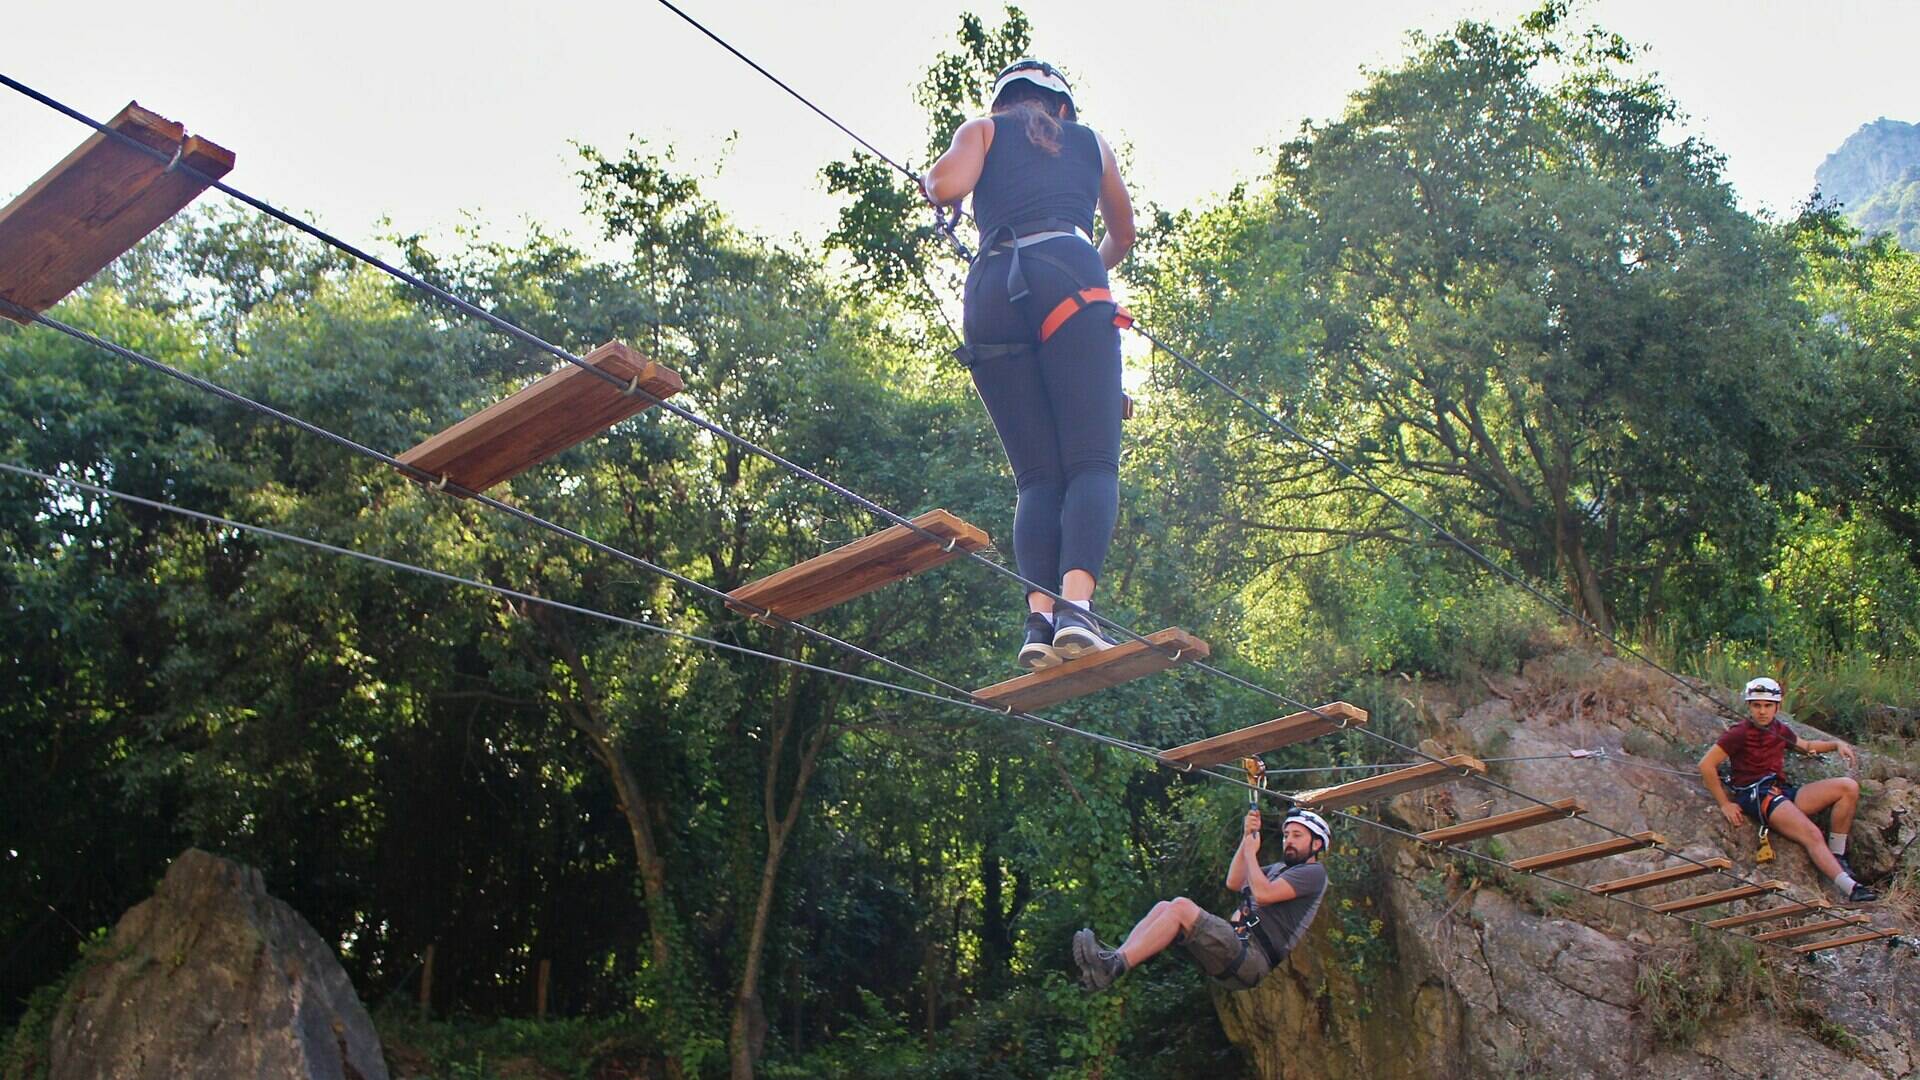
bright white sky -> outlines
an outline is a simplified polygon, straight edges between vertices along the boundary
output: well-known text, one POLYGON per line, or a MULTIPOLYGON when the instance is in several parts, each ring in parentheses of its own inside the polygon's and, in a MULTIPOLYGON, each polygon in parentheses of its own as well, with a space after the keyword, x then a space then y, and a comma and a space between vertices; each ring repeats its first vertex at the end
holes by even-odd
MULTIPOLYGON (((749 230, 818 240, 836 210, 817 179, 820 166, 851 152, 847 138, 655 3, 357 0, 294 4, 282 0, 12 1, 0 42, 0 70, 103 120, 131 98, 238 152, 234 185, 364 241, 390 229, 444 237, 471 215, 496 239, 516 239, 529 219, 592 238, 580 210, 571 140, 615 151, 631 133, 677 147, 680 166, 706 177, 705 190, 749 230)), ((1534 6, 1533 0, 1346 0, 1340 3, 1027 0, 1038 53, 1074 72, 1084 119, 1132 149, 1135 198, 1190 206, 1261 170, 1261 149, 1337 112, 1369 67, 1398 61, 1409 29, 1441 30, 1467 16, 1509 23, 1534 6)), ((1584 16, 1651 48, 1648 60, 1691 116, 1690 128, 1727 154, 1729 175, 1749 209, 1787 212, 1811 190, 1813 170, 1852 130, 1880 116, 1920 121, 1920 4, 1907 0, 1725 0, 1604 0, 1584 16)), ((950 42, 962 6, 871 1, 679 0, 682 6, 880 147, 917 165, 925 133, 911 91, 933 54, 950 42)), ((0 199, 21 190, 82 138, 78 125, 0 87, 0 199)))

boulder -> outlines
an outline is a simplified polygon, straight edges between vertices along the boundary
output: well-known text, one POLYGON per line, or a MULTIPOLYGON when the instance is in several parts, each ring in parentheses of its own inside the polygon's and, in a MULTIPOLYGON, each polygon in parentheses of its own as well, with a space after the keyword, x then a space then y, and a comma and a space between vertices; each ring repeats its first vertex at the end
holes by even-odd
POLYGON ((158 1080, 185 1077, 245 1076, 323 1080, 386 1080, 388 1073, 372 1022, 332 951, 306 921, 288 905, 268 894, 260 871, 191 848, 174 861, 155 895, 127 912, 114 929, 102 958, 75 977, 54 1019, 49 1042, 50 1080, 158 1080))

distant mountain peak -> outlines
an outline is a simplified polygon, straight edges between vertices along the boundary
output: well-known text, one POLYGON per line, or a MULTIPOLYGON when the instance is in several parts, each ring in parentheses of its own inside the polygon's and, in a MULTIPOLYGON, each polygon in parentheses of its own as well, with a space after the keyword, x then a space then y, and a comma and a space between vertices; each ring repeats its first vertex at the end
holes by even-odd
POLYGON ((1911 217, 1920 203, 1920 125, 1881 117, 1855 130, 1816 170, 1815 181, 1821 194, 1841 204, 1851 221, 1869 232, 1894 231, 1910 250, 1920 239, 1920 218, 1911 217))

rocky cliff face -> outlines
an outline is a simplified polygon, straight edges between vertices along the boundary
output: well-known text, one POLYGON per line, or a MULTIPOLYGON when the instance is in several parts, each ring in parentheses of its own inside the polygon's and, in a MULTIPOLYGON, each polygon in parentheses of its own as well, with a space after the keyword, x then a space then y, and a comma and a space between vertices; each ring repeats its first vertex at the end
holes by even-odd
MULTIPOLYGON (((1287 966, 1252 993, 1215 995, 1216 1007, 1229 1036, 1249 1053, 1261 1077, 1608 1076, 1712 1077, 1743 1076, 1908 1077, 1920 1066, 1920 957, 1908 946, 1861 945, 1804 958, 1765 946, 1746 946, 1536 878, 1475 866, 1375 832, 1347 839, 1376 849, 1378 870, 1362 895, 1330 898, 1374 903, 1389 956, 1356 966, 1353 942, 1332 940, 1343 924, 1325 913, 1287 966)), ((1700 858, 1726 854, 1745 877, 1785 879, 1800 899, 1822 895, 1822 883, 1797 845, 1776 843, 1777 861, 1755 871, 1755 832, 1726 826, 1696 778, 1683 774, 1722 728, 1724 720, 1662 677, 1610 660, 1563 654, 1531 663, 1522 677, 1488 681, 1480 695, 1429 691, 1419 705, 1436 733, 1429 748, 1491 757, 1561 755, 1572 749, 1605 749, 1606 758, 1559 757, 1494 765, 1493 775, 1531 794, 1578 797, 1591 816, 1628 831, 1657 830, 1672 847, 1700 858)), ((1867 756, 1862 770, 1863 808, 1853 830, 1853 864, 1869 881, 1892 874, 1920 829, 1920 786, 1893 774, 1904 766, 1867 756)), ((1406 828, 1427 829, 1524 805, 1493 789, 1465 784, 1409 795, 1368 811, 1406 828)), ((1604 838, 1593 828, 1559 822, 1480 842, 1492 854, 1513 858, 1604 838)), ((1641 852, 1563 868, 1549 875, 1587 884, 1660 867, 1658 853, 1641 852)), ((1728 886, 1724 879, 1702 878, 1632 894, 1651 904, 1728 886)), ((1909 926, 1908 902, 1897 894, 1889 904, 1865 909, 1880 926, 1909 926)), ((1821 774, 1803 758, 1789 764, 1803 782, 1821 774)), ((1739 903, 1697 913, 1710 918, 1747 909, 1739 903)))
POLYGON ((386 1080, 388 1074, 371 1021, 331 950, 296 912, 267 893, 260 872, 194 849, 176 858, 155 895, 127 912, 114 930, 102 959, 75 978, 54 1021, 49 1042, 52 1080, 158 1080, 185 1077, 266 1077, 323 1080, 386 1080))
POLYGON ((1821 194, 1842 204, 1850 221, 1868 233, 1892 232, 1907 250, 1920 250, 1920 123, 1911 124, 1883 118, 1862 126, 1819 166, 1814 177, 1821 194))

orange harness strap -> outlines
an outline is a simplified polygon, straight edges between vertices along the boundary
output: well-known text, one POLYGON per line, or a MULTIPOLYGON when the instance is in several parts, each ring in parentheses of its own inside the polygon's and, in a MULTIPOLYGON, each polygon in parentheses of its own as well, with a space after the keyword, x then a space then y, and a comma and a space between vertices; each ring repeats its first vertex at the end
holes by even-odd
MULTIPOLYGON (((1043 343, 1079 311, 1092 304, 1101 302, 1114 303, 1111 292, 1103 287, 1082 290, 1065 298, 1047 315, 1040 328, 1039 339, 1043 343)), ((1114 326, 1125 329, 1133 324, 1133 315, 1115 302, 1114 326)))

